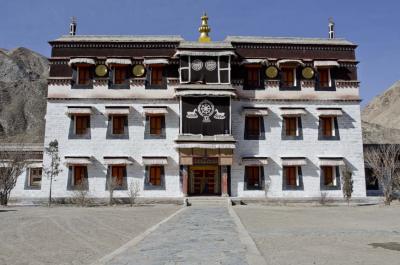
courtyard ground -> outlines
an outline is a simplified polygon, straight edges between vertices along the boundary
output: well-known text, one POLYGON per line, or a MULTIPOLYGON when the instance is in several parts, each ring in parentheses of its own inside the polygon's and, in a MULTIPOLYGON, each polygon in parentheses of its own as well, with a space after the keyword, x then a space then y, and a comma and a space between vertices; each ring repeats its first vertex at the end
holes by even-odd
POLYGON ((233 207, 268 264, 290 265, 288 264, 305 265, 316 264, 320 265, 337 264, 343 265, 348 264, 379 265, 395 265, 400 264, 400 205, 386 206, 344 206, 336 207, 332 206, 322 207, 309 206, 301 207, 297 206, 289 207, 249 205, 233 207))
POLYGON ((79 264, 110 264, 114 265, 131 264, 165 264, 170 265, 185 264, 250 264, 263 264, 262 255, 267 264, 279 265, 290 264, 333 264, 337 265, 356 264, 373 265, 399 264, 400 256, 400 205, 386 206, 276 206, 252 205, 231 207, 226 205, 206 205, 186 207, 170 205, 141 206, 131 208, 126 206, 81 208, 77 207, 55 207, 50 209, 43 207, 14 207, 0 208, 0 265, 79 264), (161 222, 160 226, 153 226, 161 222))
POLYGON ((89 264, 119 247, 181 208, 180 206, 166 205, 149 206, 128 207, 124 206, 112 207, 91 207, 87 208, 75 207, 55 207, 51 208, 41 207, 14 207, 0 208, 0 265, 39 265, 47 264, 51 265, 66 264, 89 264))

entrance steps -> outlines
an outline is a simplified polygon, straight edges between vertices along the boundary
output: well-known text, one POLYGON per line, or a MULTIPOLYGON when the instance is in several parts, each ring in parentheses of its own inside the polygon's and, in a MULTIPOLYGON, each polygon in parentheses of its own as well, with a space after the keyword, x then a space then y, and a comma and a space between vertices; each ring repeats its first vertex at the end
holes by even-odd
POLYGON ((187 206, 227 206, 231 204, 231 201, 229 197, 206 196, 205 196, 198 196, 194 197, 188 197, 184 198, 184 204, 187 206))

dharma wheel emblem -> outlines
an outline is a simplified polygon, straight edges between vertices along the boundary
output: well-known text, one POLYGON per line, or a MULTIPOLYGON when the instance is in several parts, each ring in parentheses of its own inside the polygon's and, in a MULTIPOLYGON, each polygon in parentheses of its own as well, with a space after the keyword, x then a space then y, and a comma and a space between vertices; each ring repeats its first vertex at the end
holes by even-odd
POLYGON ((200 60, 197 59, 193 61, 192 64, 192 69, 195 71, 200 71, 203 67, 203 62, 200 60))
POLYGON ((198 107, 196 108, 192 111, 188 111, 186 115, 186 118, 190 119, 194 119, 198 118, 198 114, 203 117, 203 118, 202 122, 207 123, 211 122, 210 118, 213 116, 214 119, 218 119, 221 120, 226 118, 225 113, 221 112, 221 114, 215 107, 213 103, 208 100, 205 99, 199 103, 198 107))
POLYGON ((205 68, 209 71, 213 71, 215 70, 217 65, 216 61, 212 60, 209 60, 205 62, 205 68))

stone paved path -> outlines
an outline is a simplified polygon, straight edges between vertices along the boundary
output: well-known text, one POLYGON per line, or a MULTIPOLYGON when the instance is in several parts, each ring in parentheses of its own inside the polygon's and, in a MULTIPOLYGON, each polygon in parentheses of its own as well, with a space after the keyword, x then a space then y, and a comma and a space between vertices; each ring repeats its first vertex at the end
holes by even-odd
POLYGON ((163 224, 156 230, 145 238, 135 246, 126 250, 115 257, 105 264, 112 265, 138 264, 143 265, 178 265, 205 264, 209 265, 220 264, 238 265, 247 264, 246 259, 246 247, 241 243, 236 226, 230 215, 227 207, 215 206, 194 206, 188 208, 167 222, 163 224))

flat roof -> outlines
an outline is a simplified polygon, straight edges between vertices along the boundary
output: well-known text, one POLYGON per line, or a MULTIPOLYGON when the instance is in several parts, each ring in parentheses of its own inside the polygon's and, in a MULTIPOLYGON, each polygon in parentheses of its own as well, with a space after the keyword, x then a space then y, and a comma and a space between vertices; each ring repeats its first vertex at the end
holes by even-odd
POLYGON ((330 39, 328 38, 314 38, 292 37, 278 37, 256 36, 227 36, 225 41, 233 43, 249 43, 272 44, 295 44, 318 45, 350 45, 355 46, 356 44, 345 39, 339 38, 330 39))

